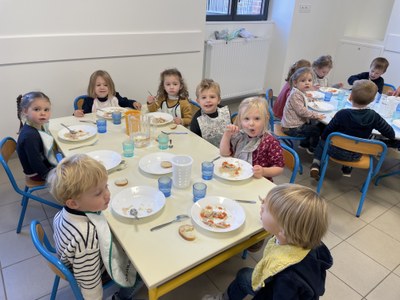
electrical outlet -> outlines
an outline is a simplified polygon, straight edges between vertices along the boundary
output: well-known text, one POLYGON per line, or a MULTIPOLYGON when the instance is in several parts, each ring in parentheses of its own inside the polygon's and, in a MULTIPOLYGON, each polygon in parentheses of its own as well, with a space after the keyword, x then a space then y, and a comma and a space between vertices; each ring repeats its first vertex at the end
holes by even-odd
POLYGON ((302 13, 310 13, 311 11, 311 4, 299 4, 299 12, 302 13))

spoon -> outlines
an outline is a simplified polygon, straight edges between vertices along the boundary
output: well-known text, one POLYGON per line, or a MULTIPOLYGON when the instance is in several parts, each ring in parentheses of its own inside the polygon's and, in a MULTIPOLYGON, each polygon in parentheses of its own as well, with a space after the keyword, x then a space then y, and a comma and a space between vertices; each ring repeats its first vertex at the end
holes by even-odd
POLYGON ((133 216, 136 220, 139 220, 138 213, 137 209, 133 208, 132 207, 129 211, 129 214, 133 216))
POLYGON ((172 141, 172 139, 170 139, 169 142, 169 148, 173 148, 172 141))
POLYGON ((73 135, 77 133, 77 131, 71 129, 66 125, 62 123, 59 124, 64 127, 73 135))
POLYGON ((191 218, 187 215, 177 215, 175 219, 171 221, 154 227, 149 230, 152 231, 157 230, 159 229, 173 223, 182 221, 186 219, 191 218))

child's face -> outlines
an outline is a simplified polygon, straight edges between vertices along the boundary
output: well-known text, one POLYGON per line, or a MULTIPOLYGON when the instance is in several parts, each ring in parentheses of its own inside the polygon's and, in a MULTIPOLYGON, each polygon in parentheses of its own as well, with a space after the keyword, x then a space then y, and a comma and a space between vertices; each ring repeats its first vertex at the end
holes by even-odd
POLYGON ((217 109, 217 105, 220 103, 220 99, 218 95, 214 90, 215 89, 208 89, 201 91, 197 100, 201 107, 203 111, 207 114, 215 113, 217 109))
POLYGON ((97 185, 92 187, 84 193, 77 199, 74 201, 77 207, 71 207, 80 211, 87 211, 94 212, 101 211, 107 209, 108 205, 110 201, 110 192, 108 188, 107 179, 100 181, 97 185))
POLYGON ((98 98, 103 98, 108 97, 109 91, 108 85, 104 79, 100 76, 98 76, 95 83, 95 93, 98 98))
POLYGON ((28 121, 36 128, 40 129, 44 124, 48 122, 51 115, 50 108, 51 110, 51 105, 49 101, 47 99, 39 98, 35 98, 30 104, 30 105, 24 112, 28 121))
POLYGON ((374 80, 378 79, 378 78, 384 74, 384 72, 382 70, 374 68, 373 66, 370 70, 369 75, 369 79, 374 80))
POLYGON ((303 92, 309 91, 311 89, 313 82, 312 76, 310 73, 306 73, 302 75, 294 82, 294 86, 298 89, 303 92))
POLYGON ((260 215, 263 226, 264 229, 274 235, 277 236, 281 233, 281 228, 278 224, 274 216, 269 212, 267 204, 269 200, 265 199, 264 199, 262 204, 261 207, 260 215))
POLYGON ((181 85, 178 77, 174 75, 168 75, 164 77, 164 88, 168 95, 177 96, 181 88, 181 85))
POLYGON ((314 69, 315 72, 320 79, 325 78, 323 77, 327 76, 331 69, 330 67, 326 67, 318 68, 318 67, 314 69))
POLYGON ((260 111, 256 109, 251 109, 247 114, 247 115, 242 118, 241 119, 241 124, 242 128, 246 134, 250 137, 255 137, 261 135, 263 131, 265 125, 261 115, 260 111))

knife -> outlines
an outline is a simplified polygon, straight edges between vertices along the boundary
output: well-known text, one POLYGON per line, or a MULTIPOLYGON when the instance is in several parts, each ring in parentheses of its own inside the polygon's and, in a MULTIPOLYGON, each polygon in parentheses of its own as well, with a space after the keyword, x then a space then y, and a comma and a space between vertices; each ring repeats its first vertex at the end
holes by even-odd
POLYGON ((258 201, 251 200, 247 200, 235 199, 235 201, 243 203, 254 204, 258 203, 256 202, 258 201))

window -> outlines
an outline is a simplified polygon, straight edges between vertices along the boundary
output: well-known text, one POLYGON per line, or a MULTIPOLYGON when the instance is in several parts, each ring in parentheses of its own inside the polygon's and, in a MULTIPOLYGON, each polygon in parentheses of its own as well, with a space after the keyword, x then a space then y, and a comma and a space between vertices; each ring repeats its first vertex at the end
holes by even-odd
POLYGON ((261 20, 267 20, 268 6, 269 0, 207 0, 207 21, 238 21, 261 20))

